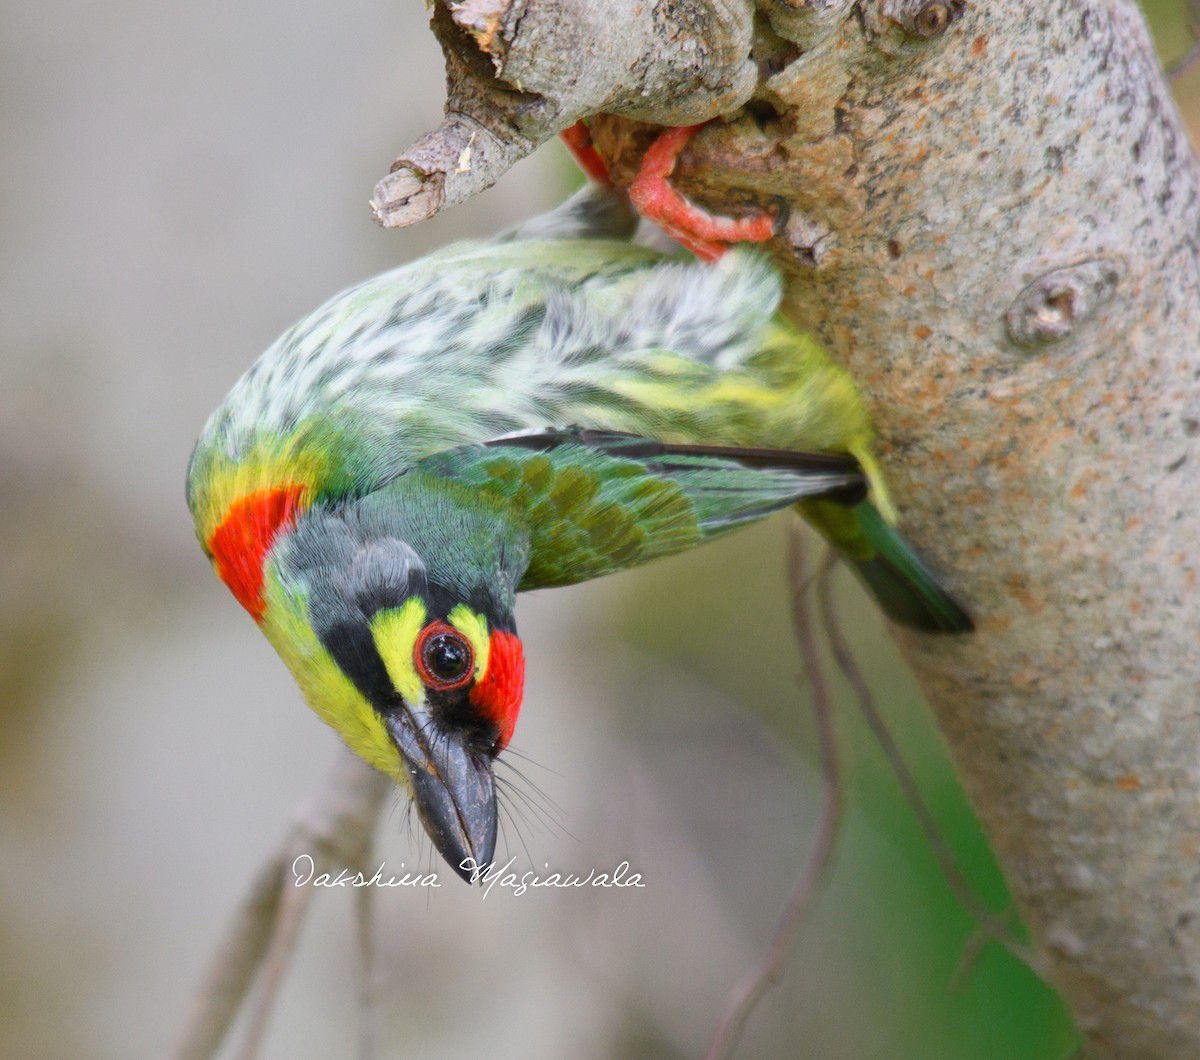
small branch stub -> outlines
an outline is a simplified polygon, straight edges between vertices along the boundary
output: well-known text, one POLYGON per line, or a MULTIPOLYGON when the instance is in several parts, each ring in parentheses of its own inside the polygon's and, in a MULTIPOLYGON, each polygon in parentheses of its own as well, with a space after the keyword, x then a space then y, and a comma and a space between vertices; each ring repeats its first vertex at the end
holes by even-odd
POLYGON ((531 145, 519 139, 504 140, 466 114, 451 114, 437 130, 423 137, 400 159, 393 164, 391 172, 376 185, 370 205, 378 223, 386 227, 405 227, 432 217, 445 206, 462 202, 481 188, 488 186, 513 164, 532 149, 531 145))

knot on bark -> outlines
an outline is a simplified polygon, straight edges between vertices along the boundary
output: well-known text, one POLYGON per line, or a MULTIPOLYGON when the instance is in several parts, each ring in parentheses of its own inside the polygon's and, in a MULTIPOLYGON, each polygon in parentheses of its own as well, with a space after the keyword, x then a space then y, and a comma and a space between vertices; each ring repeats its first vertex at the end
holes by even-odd
POLYGON ((1047 272, 1024 288, 1008 309, 1005 316, 1006 328, 1011 339, 1020 347, 1035 348, 1059 342, 1074 333, 1078 326, 1111 299, 1125 272, 1125 265, 1117 259, 1101 258, 1086 261, 1047 272))
POLYGON ((863 24, 868 36, 877 49, 889 55, 901 55, 923 47, 946 34, 965 14, 967 6, 965 0, 878 0, 864 4, 863 24))

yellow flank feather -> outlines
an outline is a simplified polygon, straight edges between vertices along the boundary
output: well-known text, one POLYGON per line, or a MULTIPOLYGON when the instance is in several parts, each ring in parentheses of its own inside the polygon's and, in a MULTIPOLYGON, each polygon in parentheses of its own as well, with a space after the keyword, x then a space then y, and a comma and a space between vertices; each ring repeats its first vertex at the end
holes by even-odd
POLYGON ((795 395, 786 392, 768 389, 762 382, 746 373, 735 374, 731 372, 718 378, 697 396, 702 404, 728 404, 736 407, 757 409, 764 415, 786 408, 794 409, 796 404, 795 395))
POLYGON ((427 612, 423 601, 417 597, 411 597, 399 608, 391 608, 379 611, 371 621, 371 630, 377 649, 395 689, 406 703, 417 704, 423 699, 424 688, 414 664, 414 650, 418 636, 426 623, 427 612))
POLYGON ((476 664, 474 674, 476 680, 482 678, 487 672, 490 638, 486 619, 460 602, 447 614, 448 621, 471 642, 474 652, 476 664))
POLYGON ((860 463, 869 483, 871 499, 885 521, 891 526, 895 526, 898 520, 898 515, 890 496, 877 457, 864 442, 850 446, 850 452, 860 463))
POLYGON ((268 563, 264 588, 266 605, 261 627, 294 676, 311 708, 340 735, 349 749, 373 767, 408 787, 409 778, 398 752, 379 715, 319 642, 306 615, 303 598, 286 591, 277 576, 273 563, 268 563))

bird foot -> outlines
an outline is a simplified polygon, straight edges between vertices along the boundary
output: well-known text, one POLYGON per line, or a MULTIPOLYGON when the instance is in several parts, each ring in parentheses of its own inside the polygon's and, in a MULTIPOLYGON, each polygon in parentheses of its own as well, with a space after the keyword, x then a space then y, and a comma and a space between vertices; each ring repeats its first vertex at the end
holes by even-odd
POLYGON ((712 214, 693 203, 672 186, 668 179, 682 150, 703 125, 668 128, 655 140, 644 156, 641 168, 629 188, 630 198, 639 213, 653 222, 703 260, 714 261, 721 257, 731 244, 739 242, 763 242, 774 236, 775 216, 767 212, 745 218, 733 218, 712 214))
POLYGON ((559 137, 576 162, 590 180, 611 188, 614 183, 611 178, 607 165, 594 146, 590 130, 582 118, 572 126, 560 132, 559 137))
MULTIPOLYGON (((735 218, 712 214, 693 203, 671 185, 669 179, 680 153, 702 125, 667 128, 651 145, 644 155, 640 169, 628 189, 631 201, 641 216, 658 225, 668 235, 703 260, 714 261, 720 258, 734 242, 765 242, 774 236, 777 218, 773 212, 763 212, 751 217, 735 218)), ((596 150, 587 126, 581 121, 559 135, 579 165, 590 178, 611 186, 613 182, 606 165, 596 150)))

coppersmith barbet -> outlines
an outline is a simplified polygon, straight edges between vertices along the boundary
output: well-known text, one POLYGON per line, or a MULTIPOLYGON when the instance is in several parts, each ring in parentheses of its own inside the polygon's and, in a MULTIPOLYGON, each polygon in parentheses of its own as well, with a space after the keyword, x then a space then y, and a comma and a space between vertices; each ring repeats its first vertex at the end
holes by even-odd
POLYGON ((850 377, 779 312, 781 278, 760 252, 737 247, 713 265, 668 256, 622 239, 631 219, 617 196, 593 185, 554 213, 497 239, 457 244, 343 291, 286 332, 253 365, 206 424, 191 460, 186 491, 200 540, 218 573, 282 656, 310 704, 356 754, 407 788, 437 849, 463 878, 492 859, 497 822, 492 763, 511 738, 522 699, 524 659, 513 616, 518 591, 575 583, 680 551, 794 505, 856 569, 890 617, 921 629, 959 632, 971 624, 893 530, 863 401, 850 377))

